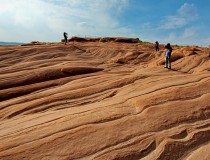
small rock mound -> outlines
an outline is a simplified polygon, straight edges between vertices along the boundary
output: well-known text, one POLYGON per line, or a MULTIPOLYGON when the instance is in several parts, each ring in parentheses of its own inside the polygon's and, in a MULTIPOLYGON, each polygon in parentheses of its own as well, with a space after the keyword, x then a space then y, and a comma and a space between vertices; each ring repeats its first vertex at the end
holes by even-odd
POLYGON ((20 45, 23 46, 27 46, 40 45, 46 45, 51 44, 46 42, 32 41, 32 42, 25 44, 20 45))
MULTIPOLYGON (((110 37, 94 38, 86 38, 74 36, 75 37, 73 37, 69 39, 68 38, 68 42, 74 42, 72 41, 79 42, 115 42, 130 43, 139 43, 143 41, 139 40, 139 38, 133 38, 117 37, 110 37)), ((62 39, 61 42, 65 42, 65 39, 62 39)))
POLYGON ((130 43, 137 43, 142 42, 138 39, 140 38, 116 38, 115 41, 116 42, 130 43))
POLYGON ((103 37, 102 39, 101 37, 99 41, 102 42, 111 42, 115 41, 116 38, 112 37, 103 37))
POLYGON ((197 48, 195 47, 186 47, 182 49, 181 48, 181 52, 182 52, 184 56, 189 56, 197 54, 197 51, 201 51, 197 48))

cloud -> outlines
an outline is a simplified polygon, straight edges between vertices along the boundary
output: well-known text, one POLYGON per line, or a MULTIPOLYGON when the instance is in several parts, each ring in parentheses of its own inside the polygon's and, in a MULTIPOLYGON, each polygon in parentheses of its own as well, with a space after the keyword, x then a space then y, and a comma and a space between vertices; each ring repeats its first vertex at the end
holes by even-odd
POLYGON ((198 18, 198 14, 196 6, 193 4, 184 3, 177 11, 177 15, 170 16, 166 16, 162 22, 160 28, 163 29, 175 29, 184 27, 192 21, 196 20, 198 18))
POLYGON ((109 33, 115 34, 120 33, 126 34, 125 31, 130 32, 125 26, 121 26, 119 18, 127 7, 129 6, 129 0, 38 0, 34 1, 26 0, 1 0, 0 9, 0 21, 5 23, 0 23, 1 32, 4 32, 7 37, 2 37, 1 35, 2 40, 6 40, 10 37, 14 37, 12 41, 22 41, 26 42, 35 40, 42 41, 58 41, 62 38, 62 34, 64 31, 68 32, 70 36, 78 35, 92 35, 97 36, 104 35, 109 36, 109 33))
POLYGON ((202 40, 203 41, 201 38, 197 38, 199 37, 199 28, 195 27, 190 27, 186 28, 182 31, 180 33, 176 32, 167 33, 169 34, 162 40, 166 43, 170 42, 170 43, 174 44, 185 45, 195 45, 202 44, 202 40))
POLYGON ((188 23, 186 19, 182 17, 174 16, 168 16, 166 17, 165 18, 165 22, 162 22, 161 28, 166 29, 173 29, 180 28, 184 26, 188 23))
POLYGON ((182 36, 182 38, 187 39, 195 38, 199 35, 197 35, 198 29, 194 27, 189 27, 191 28, 185 28, 184 32, 182 36))
POLYGON ((82 28, 87 28, 94 29, 95 27, 95 26, 87 22, 79 22, 77 25, 82 28))
POLYGON ((174 33, 170 33, 167 39, 169 41, 173 41, 177 39, 177 35, 174 33))
POLYGON ((141 25, 141 29, 147 30, 148 29, 152 29, 154 27, 151 22, 146 22, 141 25))
POLYGON ((197 9, 194 4, 192 4, 184 3, 178 10, 179 15, 180 15, 187 18, 194 19, 198 17, 198 13, 197 9))
POLYGON ((2 1, 0 6, 0 10, 1 12, 12 11, 14 8, 14 6, 10 4, 5 1, 2 1))

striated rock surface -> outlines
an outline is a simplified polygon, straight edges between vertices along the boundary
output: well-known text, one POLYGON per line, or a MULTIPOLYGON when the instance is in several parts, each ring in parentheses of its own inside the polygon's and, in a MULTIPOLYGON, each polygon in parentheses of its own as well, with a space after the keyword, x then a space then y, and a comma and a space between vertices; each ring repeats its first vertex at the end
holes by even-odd
POLYGON ((31 159, 38 160, 68 160, 72 159, 91 160, 175 160, 179 159, 194 160, 210 160, 210 68, 209 49, 198 47, 174 47, 172 58, 172 70, 163 68, 165 53, 163 47, 159 52, 155 52, 153 44, 140 43, 130 44, 124 43, 80 42, 71 42, 66 45, 60 43, 23 46, 0 46, 0 160, 7 160, 31 159))

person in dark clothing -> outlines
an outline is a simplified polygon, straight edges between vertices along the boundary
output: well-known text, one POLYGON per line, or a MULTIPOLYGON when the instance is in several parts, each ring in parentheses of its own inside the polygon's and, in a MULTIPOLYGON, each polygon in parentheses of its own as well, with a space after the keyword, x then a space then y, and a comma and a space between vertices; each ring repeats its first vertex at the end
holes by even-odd
POLYGON ((68 35, 65 31, 63 34, 65 41, 65 46, 67 42, 67 37, 68 39, 67 35, 68 35))
POLYGON ((156 40, 155 45, 156 52, 159 51, 159 42, 157 41, 156 40))
POLYGON ((165 64, 165 68, 171 69, 171 58, 172 50, 173 50, 169 42, 165 47, 166 49, 166 55, 165 64))
MULTIPOLYGON (((210 51, 209 53, 209 59, 210 57, 210 51)), ((210 46, 209 44, 209 48, 210 50, 210 46)))

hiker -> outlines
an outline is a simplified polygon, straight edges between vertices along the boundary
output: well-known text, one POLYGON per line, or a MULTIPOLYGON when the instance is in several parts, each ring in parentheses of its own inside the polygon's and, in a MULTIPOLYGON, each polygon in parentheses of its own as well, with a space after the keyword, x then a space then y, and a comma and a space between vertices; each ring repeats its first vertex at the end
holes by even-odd
POLYGON ((165 47, 166 49, 166 55, 165 64, 165 68, 171 69, 171 58, 172 48, 169 42, 165 47))
POLYGON ((67 38, 68 33, 64 32, 63 34, 65 41, 65 46, 67 42, 67 40, 68 36, 67 38))
MULTIPOLYGON (((210 51, 209 53, 209 59, 210 57, 210 51)), ((209 44, 209 48, 210 50, 210 46, 209 44)))
POLYGON ((157 40, 155 43, 156 52, 159 51, 159 42, 157 40))

